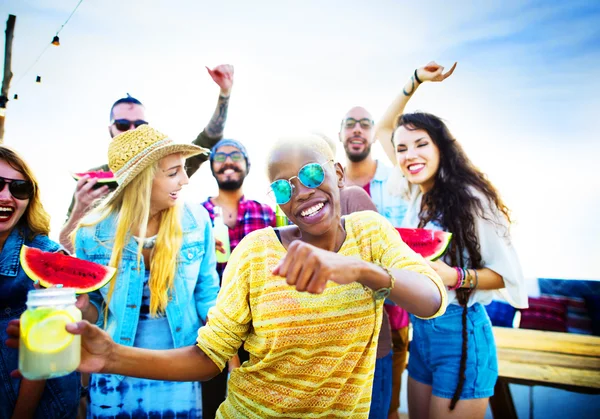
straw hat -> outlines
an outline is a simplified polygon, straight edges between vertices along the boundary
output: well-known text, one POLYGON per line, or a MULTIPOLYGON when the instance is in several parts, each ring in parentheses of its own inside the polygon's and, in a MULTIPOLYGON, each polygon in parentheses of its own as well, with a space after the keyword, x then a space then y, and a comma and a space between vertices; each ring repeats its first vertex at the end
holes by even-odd
POLYGON ((108 148, 108 164, 116 179, 118 186, 116 190, 107 197, 106 205, 112 202, 137 175, 145 169, 164 157, 171 154, 180 153, 186 158, 202 154, 208 159, 209 150, 192 144, 177 144, 166 135, 154 129, 148 125, 142 125, 134 130, 127 131, 113 138, 108 148))

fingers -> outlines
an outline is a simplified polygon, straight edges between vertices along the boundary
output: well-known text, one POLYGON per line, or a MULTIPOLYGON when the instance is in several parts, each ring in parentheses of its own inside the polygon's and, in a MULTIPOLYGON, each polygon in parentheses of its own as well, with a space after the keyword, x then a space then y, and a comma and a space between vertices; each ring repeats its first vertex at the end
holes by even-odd
POLYGON ((76 335, 82 335, 83 337, 92 338, 97 332, 97 326, 91 325, 87 320, 83 320, 78 322, 72 323, 68 323, 66 326, 66 330, 70 333, 76 335))
POLYGON ((6 330, 8 337, 5 342, 6 346, 13 349, 18 349, 19 344, 20 328, 20 322, 17 318, 13 320, 9 321, 6 330))
POLYGON ((448 72, 443 75, 443 80, 444 80, 450 76, 451 76, 455 69, 457 65, 457 62, 454 63, 454 64, 448 72))
POLYGON ((223 244, 220 240, 216 239, 215 240, 215 247, 217 251, 221 253, 225 253, 225 248, 224 250, 223 244))
POLYGON ((299 263, 295 264, 298 265, 297 274, 293 280, 292 280, 288 274, 288 284, 293 285, 291 282, 295 283, 297 291, 308 291, 308 287, 313 281, 313 277, 315 273, 315 266, 314 262, 311 257, 310 260, 304 259, 300 259, 304 261, 303 263, 299 263))
POLYGON ((86 185, 91 178, 90 179, 89 175, 84 175, 77 181, 76 186, 76 192, 80 191, 84 185, 86 185))
POLYGON ((310 279, 310 281, 306 288, 307 292, 315 294, 319 294, 323 293, 326 287, 327 283, 330 279, 330 274, 325 272, 320 268, 316 269, 310 279))
POLYGON ((82 294, 78 296, 77 295, 76 305, 77 309, 78 307, 82 312, 87 310, 89 306, 89 295, 87 294, 82 294))
POLYGON ((17 370, 15 370, 11 372, 10 375, 12 378, 21 379, 23 379, 24 378, 21 373, 17 370))

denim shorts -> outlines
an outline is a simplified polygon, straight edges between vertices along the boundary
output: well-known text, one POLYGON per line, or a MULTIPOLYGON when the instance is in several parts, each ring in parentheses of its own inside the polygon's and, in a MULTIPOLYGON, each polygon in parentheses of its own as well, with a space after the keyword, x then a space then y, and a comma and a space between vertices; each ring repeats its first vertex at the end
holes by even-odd
MULTIPOLYGON (((408 368, 409 376, 421 383, 431 386, 433 395, 443 398, 452 399, 458 383, 463 340, 462 335, 462 306, 450 304, 443 316, 429 320, 423 320, 410 315, 413 326, 413 337, 411 342, 408 368)), ((467 321, 468 338, 466 368, 465 374, 466 378, 460 398, 467 399, 488 398, 494 394, 494 387, 498 377, 498 363, 491 322, 484 307, 477 303, 468 308, 467 321)))

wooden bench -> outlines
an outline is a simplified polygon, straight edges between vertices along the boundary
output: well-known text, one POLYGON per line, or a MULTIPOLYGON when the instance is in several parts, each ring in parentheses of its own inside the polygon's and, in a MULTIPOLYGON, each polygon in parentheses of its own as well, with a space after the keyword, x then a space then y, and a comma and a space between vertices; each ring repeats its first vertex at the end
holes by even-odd
POLYGON ((508 384, 541 385, 578 392, 595 394, 600 392, 600 337, 577 334, 550 332, 526 329, 517 329, 493 327, 497 348, 499 367, 499 376, 495 389, 495 394, 490 401, 490 407, 495 418, 517 418, 516 412, 508 384))

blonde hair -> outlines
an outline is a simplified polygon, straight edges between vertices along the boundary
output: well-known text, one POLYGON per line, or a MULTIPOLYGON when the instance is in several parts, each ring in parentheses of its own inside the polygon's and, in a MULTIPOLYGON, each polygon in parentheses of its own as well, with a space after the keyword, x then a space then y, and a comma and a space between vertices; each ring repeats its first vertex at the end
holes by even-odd
POLYGON ((41 199, 38 181, 29 166, 21 156, 14 150, 4 145, 0 145, 0 160, 3 160, 15 170, 21 173, 25 179, 31 182, 33 186, 33 192, 26 209, 21 219, 17 223, 28 226, 29 231, 29 235, 28 239, 32 239, 38 235, 48 235, 50 231, 50 216, 44 208, 41 199))
MULTIPOLYGON (((125 187, 120 195, 106 206, 101 206, 93 211, 99 213, 100 217, 86 224, 82 222, 79 227, 96 225, 111 214, 117 214, 117 223, 109 266, 118 268, 121 262, 124 248, 131 239, 133 231, 137 231, 140 238, 145 238, 150 211, 150 203, 153 181, 158 168, 158 162, 153 165, 144 169, 125 187)), ((164 312, 169 301, 169 292, 173 287, 177 270, 177 255, 182 245, 183 237, 181 222, 181 206, 176 206, 162 211, 158 215, 159 228, 150 263, 150 277, 148 283, 150 291, 150 313, 152 317, 164 312)), ((105 326, 108 316, 108 307, 113 294, 116 281, 111 281, 105 303, 105 326)), ((137 252, 137 262, 139 267, 141 262, 143 246, 143 240, 139 240, 137 252)))

